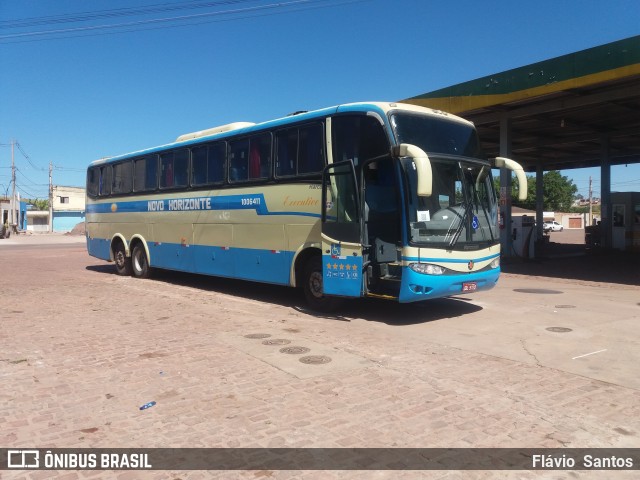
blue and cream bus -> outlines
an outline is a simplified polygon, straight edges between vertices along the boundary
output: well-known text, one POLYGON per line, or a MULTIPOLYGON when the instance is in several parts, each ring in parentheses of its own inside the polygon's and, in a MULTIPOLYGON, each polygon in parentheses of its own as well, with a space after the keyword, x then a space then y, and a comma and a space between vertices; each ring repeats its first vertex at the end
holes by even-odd
POLYGON ((399 103, 353 103, 311 112, 301 112, 262 124, 236 123, 180 136, 174 143, 90 163, 87 174, 86 230, 88 254, 115 263, 118 274, 146 278, 153 267, 299 287, 313 309, 333 308, 338 297, 379 297, 412 302, 493 288, 500 274, 500 251, 497 202, 490 168, 501 167, 516 171, 520 193, 526 195, 526 180, 522 168, 514 161, 500 157, 491 161, 483 157, 474 124, 447 113, 399 103))

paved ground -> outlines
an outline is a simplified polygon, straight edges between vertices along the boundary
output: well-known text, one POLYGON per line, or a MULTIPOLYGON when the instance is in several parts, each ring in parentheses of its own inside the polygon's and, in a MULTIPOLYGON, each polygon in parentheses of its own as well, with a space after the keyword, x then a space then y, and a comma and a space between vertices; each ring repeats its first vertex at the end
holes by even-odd
MULTIPOLYGON (((495 290, 417 305, 404 305, 366 300, 352 302, 337 316, 319 316, 307 311, 296 292, 291 289, 189 275, 163 273, 150 280, 118 277, 113 266, 87 256, 82 237, 34 235, 0 242, 0 270, 4 277, 0 337, 0 445, 10 447, 640 447, 640 298, 637 285, 543 276, 545 261, 537 274, 505 273, 495 290), (258 332, 332 359, 328 364, 304 365, 297 356, 280 353, 281 345, 263 345, 261 340, 244 337, 258 332), (152 400, 158 404, 142 412, 137 407, 152 400)), ((188 479, 207 478, 348 479, 393 478, 638 478, 633 472, 370 472, 251 471, 247 472, 66 472, 55 478, 149 478, 188 479)), ((4 472, 2 478, 49 478, 53 472, 4 472)))
POLYGON ((552 232, 547 236, 548 241, 536 248, 536 259, 511 258, 503 263, 503 270, 509 273, 521 273, 530 276, 536 276, 588 281, 593 282, 610 283, 640 286, 640 254, 635 253, 606 250, 598 248, 586 248, 584 241, 584 229, 566 229, 561 232, 552 232))

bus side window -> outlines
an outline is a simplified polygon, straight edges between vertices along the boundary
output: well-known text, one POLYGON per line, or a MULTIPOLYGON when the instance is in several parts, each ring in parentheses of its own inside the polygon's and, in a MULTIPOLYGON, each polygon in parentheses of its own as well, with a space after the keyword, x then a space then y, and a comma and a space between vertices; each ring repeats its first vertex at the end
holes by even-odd
POLYGON ((148 156, 140 158, 134 160, 134 190, 135 192, 155 190, 157 185, 157 160, 155 156, 148 156))
POLYGON ((99 181, 99 169, 95 167, 88 169, 87 178, 87 192, 89 196, 94 197, 98 195, 100 182, 99 181))
POLYGON ((182 149, 175 151, 174 156, 173 170, 174 182, 173 187, 186 187, 188 183, 189 157, 189 149, 182 149))
POLYGON ((249 142, 248 138, 229 142, 229 178, 230 182, 246 181, 248 177, 249 142))
POLYGON ((173 187, 174 181, 173 165, 174 157, 174 152, 169 152, 160 155, 160 188, 169 188, 173 187))
POLYGON ((224 142, 219 142, 208 147, 208 169, 207 182, 211 184, 214 183, 221 183, 224 179, 226 146, 224 142))
POLYGON ((251 137, 250 142, 249 171, 249 179, 253 180, 258 179, 264 179, 269 177, 269 172, 271 148, 271 134, 263 134, 251 137))
POLYGON ((249 178, 251 179, 260 178, 260 170, 261 156, 258 142, 252 139, 250 148, 249 165, 249 178))
POLYGON ((292 129, 284 130, 278 132, 276 138, 277 151, 276 166, 276 175, 280 177, 292 176, 296 174, 297 155, 298 133, 297 129, 293 128, 292 129))
POLYGON ((131 193, 133 177, 132 172, 132 166, 131 161, 127 161, 113 165, 113 182, 112 193, 126 194, 131 193))
POLYGON ((207 183, 207 157, 208 147, 204 146, 200 147, 192 148, 192 173, 191 184, 195 186, 203 185, 207 183))
POLYGON ((300 174, 316 173, 321 172, 324 167, 323 129, 321 124, 318 124, 300 128, 299 135, 298 172, 300 174))
POLYGON ((100 168, 100 182, 99 195, 102 196, 111 195, 112 175, 112 169, 111 165, 107 165, 100 168))
POLYGON ((389 145, 388 139, 384 129, 377 119, 371 116, 357 115, 349 115, 347 116, 337 116, 332 119, 333 155, 334 161, 352 160, 356 166, 368 159, 388 153, 389 145))

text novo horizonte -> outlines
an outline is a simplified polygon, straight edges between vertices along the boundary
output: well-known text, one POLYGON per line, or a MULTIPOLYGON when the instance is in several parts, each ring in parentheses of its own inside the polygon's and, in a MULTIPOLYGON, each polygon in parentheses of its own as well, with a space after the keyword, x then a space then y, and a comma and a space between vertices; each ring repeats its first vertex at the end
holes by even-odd
POLYGON ((147 202, 147 207, 148 211, 178 211, 201 210, 212 210, 211 198, 207 197, 198 197, 196 198, 170 199, 171 200, 152 200, 147 202))

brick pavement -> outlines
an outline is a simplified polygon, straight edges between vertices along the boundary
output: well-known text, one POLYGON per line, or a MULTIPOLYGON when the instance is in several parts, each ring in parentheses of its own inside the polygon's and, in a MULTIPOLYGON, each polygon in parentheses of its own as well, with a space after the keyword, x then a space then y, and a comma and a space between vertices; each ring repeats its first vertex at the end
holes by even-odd
MULTIPOLYGON (((431 307, 359 301, 347 307, 342 317, 317 316, 306 312, 293 289, 190 276, 162 274, 150 281, 114 276, 113 267, 87 256, 81 243, 19 250, 0 248, 2 272, 10 272, 11 282, 5 282, 0 361, 0 444, 10 447, 640 447, 640 390, 623 383, 609 383, 541 364, 521 352, 522 361, 444 343, 428 336, 430 331, 471 323, 486 329, 484 336, 496 335, 511 312, 536 308, 537 297, 526 297, 507 311, 498 310, 499 289, 457 301, 437 301, 431 307), (260 332, 291 341, 291 345, 309 345, 344 362, 344 368, 323 371, 323 365, 301 365, 294 354, 282 360, 274 352, 283 346, 252 345, 244 335, 260 332), (137 407, 153 399, 157 406, 141 412, 137 407), (278 362, 296 363, 288 373, 278 362)), ((602 476, 602 472, 285 472, 59 472, 55 478, 158 478, 177 479, 220 478, 353 478, 635 478, 629 471, 602 476)), ((53 472, 4 472, 2 478, 49 479, 53 472)), ((525 280, 504 274, 500 287, 504 293, 525 280)))

